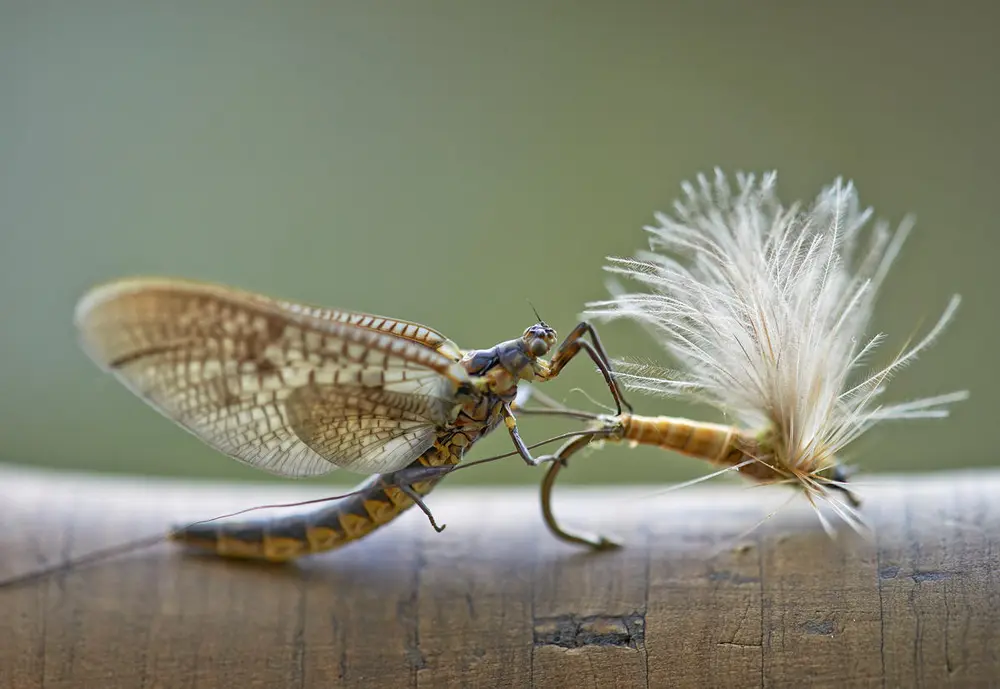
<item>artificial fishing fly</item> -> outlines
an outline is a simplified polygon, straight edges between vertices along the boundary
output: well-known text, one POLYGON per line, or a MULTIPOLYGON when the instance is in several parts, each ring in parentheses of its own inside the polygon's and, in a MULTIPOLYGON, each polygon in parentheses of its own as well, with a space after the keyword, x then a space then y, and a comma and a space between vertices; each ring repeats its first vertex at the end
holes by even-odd
MULTIPOLYGON (((629 360, 614 361, 615 376, 626 389, 708 404, 736 421, 730 425, 626 413, 589 415, 594 438, 660 447, 702 459, 759 483, 792 484, 806 495, 828 532, 833 529, 817 506, 823 502, 856 530, 863 525, 857 497, 849 490, 849 472, 840 459, 845 448, 881 421, 947 417, 949 405, 969 397, 964 390, 893 404, 880 403, 890 378, 923 351, 946 329, 961 300, 954 294, 930 332, 871 372, 862 370, 885 336, 866 334, 878 291, 913 224, 908 220, 893 231, 885 221, 872 222, 872 209, 861 207, 854 184, 838 179, 823 189, 811 204, 784 205, 776 196, 776 174, 736 176, 736 189, 718 169, 713 180, 699 175, 696 184, 686 183, 672 215, 656 214, 657 226, 648 226, 649 248, 630 258, 611 258, 606 270, 639 286, 632 292, 617 281, 610 282, 611 298, 588 303, 583 317, 600 321, 623 319, 640 323, 665 350, 674 364, 673 370, 629 360), (830 499, 837 493, 848 498, 847 504, 830 499)), ((578 536, 565 531, 552 516, 550 500, 555 477, 568 457, 588 444, 575 438, 558 451, 542 485, 543 511, 550 529, 561 539, 602 549, 612 544, 608 539, 578 536)), ((556 408, 548 411, 587 418, 587 413, 556 408)))

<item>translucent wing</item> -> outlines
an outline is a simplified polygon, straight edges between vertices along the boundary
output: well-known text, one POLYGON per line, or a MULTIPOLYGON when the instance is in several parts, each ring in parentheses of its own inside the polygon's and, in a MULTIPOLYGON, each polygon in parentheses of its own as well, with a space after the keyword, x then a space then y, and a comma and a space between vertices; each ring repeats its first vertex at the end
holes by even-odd
POLYGON ((438 411, 432 408, 434 398, 407 395, 376 389, 347 389, 331 386, 300 387, 290 395, 286 403, 290 423, 304 442, 317 453, 344 468, 365 473, 387 473, 406 466, 432 445, 437 434, 435 426, 427 424, 426 419, 437 415, 438 411))
POLYGON ((437 428, 450 422, 456 410, 455 391, 469 377, 457 361, 457 348, 446 338, 424 326, 367 315, 317 309, 211 284, 167 279, 128 279, 97 287, 81 299, 74 316, 86 351, 99 365, 115 374, 127 387, 166 416, 228 456, 273 473, 288 476, 310 476, 328 472, 339 466, 366 473, 388 472, 407 465, 432 443, 437 428))

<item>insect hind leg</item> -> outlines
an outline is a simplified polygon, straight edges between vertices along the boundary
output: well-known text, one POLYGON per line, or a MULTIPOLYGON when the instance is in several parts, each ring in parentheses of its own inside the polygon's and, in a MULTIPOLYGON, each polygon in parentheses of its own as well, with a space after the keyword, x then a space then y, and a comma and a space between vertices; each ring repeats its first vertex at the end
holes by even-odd
POLYGON ((441 533, 446 528, 446 524, 438 525, 432 513, 425 503, 420 495, 414 490, 410 484, 406 483, 401 483, 397 486, 424 512, 430 523, 437 533, 441 533))
POLYGON ((408 467, 383 476, 382 480, 385 485, 397 487, 419 507, 437 533, 441 533, 446 528, 446 524, 438 525, 433 514, 419 493, 413 488, 413 484, 428 480, 436 480, 455 469, 455 465, 435 466, 426 466, 418 465, 408 467))

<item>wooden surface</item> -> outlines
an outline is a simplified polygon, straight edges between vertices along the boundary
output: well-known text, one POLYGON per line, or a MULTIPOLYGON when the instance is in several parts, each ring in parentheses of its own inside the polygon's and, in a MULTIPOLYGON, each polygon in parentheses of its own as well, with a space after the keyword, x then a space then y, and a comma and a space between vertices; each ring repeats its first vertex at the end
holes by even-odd
MULTIPOLYGON (((0 590, 0 687, 399 687, 587 686, 602 687, 977 687, 1000 686, 1000 472, 873 480, 860 490, 878 533, 871 542, 852 535, 831 542, 801 500, 795 500, 747 538, 739 535, 787 499, 786 491, 725 485, 649 497, 650 488, 589 491, 562 489, 555 509, 568 523, 592 525, 624 539, 625 550, 587 554, 554 541, 542 525, 535 490, 438 489, 428 503, 448 529, 436 535, 416 509, 382 531, 350 547, 287 566, 243 564, 185 555, 169 543, 37 583, 0 590)), ((234 508, 321 495, 292 483, 227 487, 135 480, 114 480, 5 470, 0 472, 0 578, 161 530, 172 522, 205 518, 234 508)))

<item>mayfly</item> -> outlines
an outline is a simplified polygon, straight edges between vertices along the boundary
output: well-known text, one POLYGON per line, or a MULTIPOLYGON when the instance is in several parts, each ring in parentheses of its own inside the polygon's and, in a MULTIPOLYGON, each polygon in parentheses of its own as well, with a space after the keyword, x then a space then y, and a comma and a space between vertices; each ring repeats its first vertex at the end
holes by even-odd
MULTIPOLYGON (((631 292, 612 281, 611 298, 589 303, 582 317, 599 321, 625 317, 643 325, 674 359, 676 371, 636 361, 614 361, 616 376, 627 389, 707 404, 733 419, 733 424, 704 423, 680 418, 639 416, 628 413, 590 414, 551 407, 548 411, 589 420, 592 436, 570 439, 555 454, 542 484, 542 506, 547 525, 560 539, 600 549, 615 544, 606 538, 567 532, 556 522, 550 503, 555 478, 568 457, 598 439, 655 446, 697 458, 762 484, 789 484, 801 490, 815 508, 822 501, 854 529, 863 526, 858 499, 848 486, 849 469, 839 461, 843 449, 880 421, 946 417, 949 405, 968 397, 967 390, 882 406, 879 401, 892 374, 911 362, 942 333, 960 303, 955 294, 934 326, 917 343, 906 346, 884 365, 862 371, 884 335, 865 336, 877 293, 912 224, 908 220, 893 232, 883 220, 871 224, 872 209, 860 207, 855 187, 839 179, 824 189, 811 204, 782 205, 775 193, 776 175, 738 175, 735 193, 725 175, 718 171, 713 181, 703 176, 683 186, 685 197, 674 204, 674 215, 657 214, 658 226, 647 227, 650 248, 631 258, 613 258, 606 270, 633 280, 646 289, 631 292), (838 493, 847 498, 847 503, 830 499, 838 493), (868 228, 867 245, 858 246, 868 228)), ((833 528, 817 508, 820 521, 829 532, 833 528)))
POLYGON ((93 361, 154 408, 226 456, 286 478, 316 476, 340 468, 372 476, 348 496, 310 514, 232 522, 199 523, 170 531, 169 539, 224 556, 281 561, 342 546, 388 523, 415 503, 425 511, 435 529, 440 530, 422 499, 476 442, 504 422, 519 455, 530 465, 536 462, 520 436, 512 407, 520 381, 550 381, 582 349, 592 358, 610 383, 612 375, 598 337, 589 323, 580 323, 556 348, 550 361, 543 358, 556 344, 557 332, 540 319, 518 337, 487 349, 463 351, 442 334, 425 326, 390 318, 303 305, 214 284, 175 279, 132 278, 98 286, 81 298, 74 314, 83 347, 93 361))

